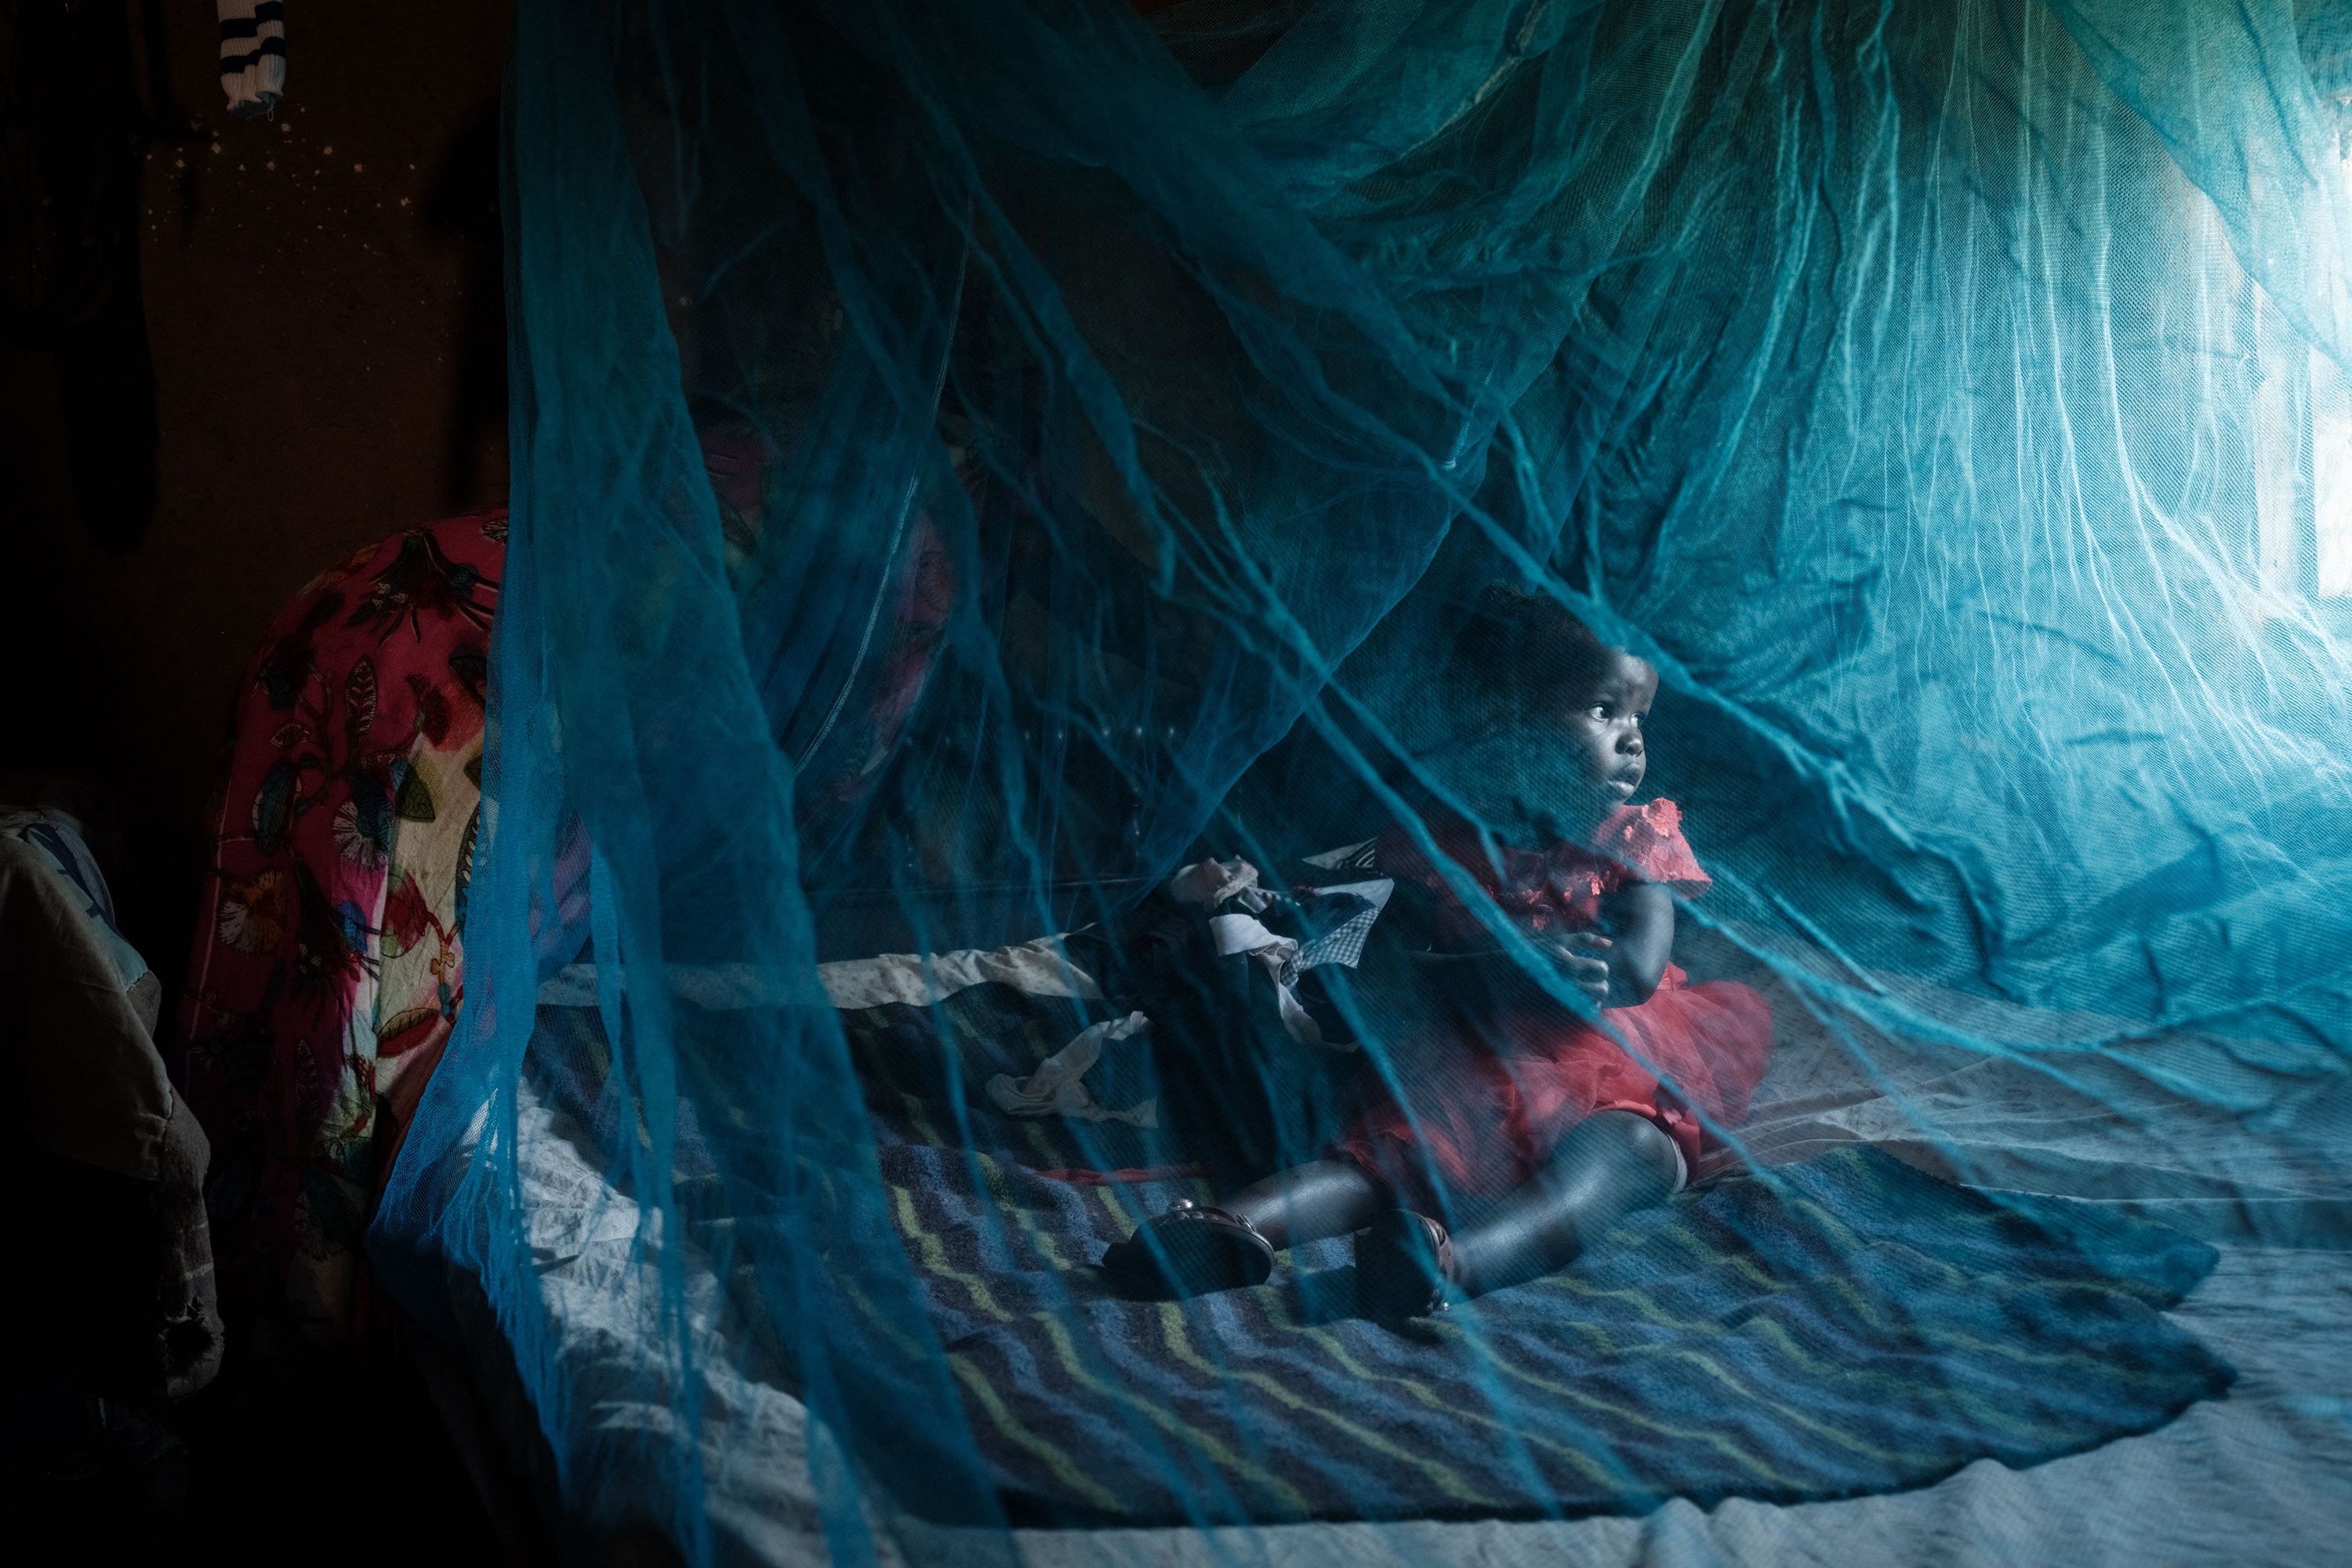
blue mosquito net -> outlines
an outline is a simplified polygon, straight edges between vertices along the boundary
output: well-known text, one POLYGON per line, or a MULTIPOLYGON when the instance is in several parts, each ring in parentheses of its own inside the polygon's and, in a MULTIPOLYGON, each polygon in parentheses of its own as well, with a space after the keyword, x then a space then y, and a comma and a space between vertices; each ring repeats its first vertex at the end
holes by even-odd
POLYGON ((2156 1427, 2230 1388, 2230 1364, 2164 1316, 2225 1246, 2305 1244, 2343 1213, 2352 1016, 2352 12, 2305 0, 718 0, 523 1, 506 93, 514 515, 494 653, 484 828, 465 881, 465 1013, 400 1157, 371 1242, 385 1280, 428 1326, 502 1357, 572 1542, 664 1541, 686 1561, 1008 1562, 1051 1536, 1079 1560, 1135 1561, 1141 1530, 1254 1561, 1223 1528, 1643 1514, 1671 1498, 1797 1502, 1918 1487, 1983 1456, 2022 1466, 2156 1427), (1682 1194, 1630 1216, 1570 1268, 1400 1325, 1352 1310, 1346 1238, 1299 1248, 1271 1284, 1168 1302, 1119 1297, 1093 1266, 1146 1217, 1325 1152, 1374 1093, 1407 1128, 1441 1122, 1449 1082, 1404 1048, 1431 1031, 1374 963, 1409 895, 1517 972, 1557 1032, 1619 1048, 1580 1106, 1631 1104, 1673 1134, 1682 1194), (1559 837, 1583 762, 1544 724, 1594 657, 1655 669, 1639 795, 1606 819, 1643 842, 1583 871, 1669 892, 1679 994, 1740 998, 1736 1068, 1570 984, 1496 868, 1559 837), (1279 893, 1243 982, 1180 1021, 1123 980, 1181 868, 1279 893))

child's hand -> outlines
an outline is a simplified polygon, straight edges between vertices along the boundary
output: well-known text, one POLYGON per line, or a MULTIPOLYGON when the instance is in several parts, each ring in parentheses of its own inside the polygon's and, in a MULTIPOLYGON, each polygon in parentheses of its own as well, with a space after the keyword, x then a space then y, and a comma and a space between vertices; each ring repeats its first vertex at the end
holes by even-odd
POLYGON ((1537 939, 1538 947, 1553 959, 1572 984, 1600 1005, 1605 1005, 1610 999, 1612 973, 1606 955, 1612 945, 1612 939, 1589 931, 1570 933, 1564 936, 1537 939))

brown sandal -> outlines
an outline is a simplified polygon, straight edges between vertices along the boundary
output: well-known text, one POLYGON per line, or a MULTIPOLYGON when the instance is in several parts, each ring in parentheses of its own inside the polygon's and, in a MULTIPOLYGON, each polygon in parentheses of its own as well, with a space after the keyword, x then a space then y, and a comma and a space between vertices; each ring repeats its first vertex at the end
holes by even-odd
POLYGON ((1428 1316, 1446 1310, 1449 1292, 1458 1282, 1451 1238, 1444 1226, 1432 1218, 1401 1208, 1383 1215, 1354 1238, 1358 1310, 1375 1320, 1428 1316))
POLYGON ((1129 1239, 1108 1247, 1099 1265, 1114 1291, 1133 1300, 1180 1300, 1216 1290, 1261 1285, 1270 1278, 1275 1265, 1275 1247, 1247 1222, 1223 1209, 1179 1201, 1166 1213, 1145 1222, 1129 1239))

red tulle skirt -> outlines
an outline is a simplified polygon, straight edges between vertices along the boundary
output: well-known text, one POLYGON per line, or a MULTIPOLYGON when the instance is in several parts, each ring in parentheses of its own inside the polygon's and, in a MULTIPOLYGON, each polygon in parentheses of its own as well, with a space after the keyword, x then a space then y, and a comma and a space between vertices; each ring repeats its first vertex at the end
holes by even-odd
POLYGON ((1402 1098, 1385 1098, 1355 1121, 1330 1152, 1363 1165, 1423 1213, 1434 1206, 1441 1185, 1455 1197, 1496 1197, 1524 1184, 1540 1169, 1570 1130, 1596 1110, 1624 1110, 1649 1117, 1669 1133, 1694 1171, 1706 1147, 1705 1121, 1726 1127, 1740 1123, 1769 1061, 1771 1032, 1769 1005, 1755 989, 1731 981, 1689 984, 1683 970, 1670 965, 1653 997, 1637 1006, 1608 1010, 1604 1017, 1624 1041, 1561 1010, 1521 1013, 1497 1020, 1476 1036, 1451 1033, 1403 1043, 1396 1061, 1402 1098))

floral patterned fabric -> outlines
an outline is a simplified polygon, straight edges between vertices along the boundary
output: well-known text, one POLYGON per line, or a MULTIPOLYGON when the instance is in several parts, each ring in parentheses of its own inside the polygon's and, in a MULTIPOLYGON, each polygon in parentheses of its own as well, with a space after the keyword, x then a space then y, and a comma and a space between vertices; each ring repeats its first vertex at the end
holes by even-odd
POLYGON ((350 1327, 360 1238, 400 1126, 445 1046, 463 997, 459 927, 477 832, 488 645, 507 534, 503 511, 448 519, 369 547, 318 577, 281 611, 247 673, 216 825, 216 852, 182 1009, 187 1095, 215 1144, 209 1194, 225 1291, 240 1303, 283 1298, 309 1327, 332 1333, 350 1327))
MULTIPOLYGON (((216 851, 181 1011, 186 1093, 215 1151, 208 1191, 225 1296, 234 1305, 285 1302, 313 1331, 335 1336, 353 1327, 362 1237, 405 1126, 447 1041, 463 1000, 462 925, 477 836, 488 652, 508 532, 504 510, 436 521, 365 549, 316 578, 279 613, 248 669, 235 722, 230 766, 215 817, 216 851)), ((917 516, 905 552, 882 584, 876 636, 799 781, 804 831, 819 837, 877 780, 936 663, 955 587, 948 553, 929 518, 917 516)), ((700 432, 707 469, 724 527, 729 570, 741 583, 754 568, 775 448, 746 427, 721 425, 700 432)), ((584 842, 562 862, 584 897, 584 842)))

